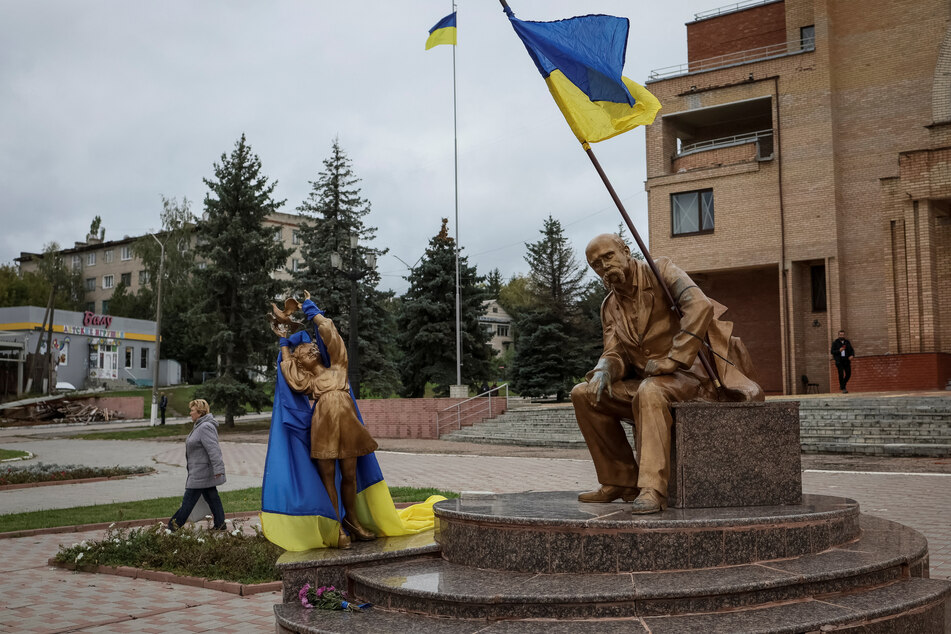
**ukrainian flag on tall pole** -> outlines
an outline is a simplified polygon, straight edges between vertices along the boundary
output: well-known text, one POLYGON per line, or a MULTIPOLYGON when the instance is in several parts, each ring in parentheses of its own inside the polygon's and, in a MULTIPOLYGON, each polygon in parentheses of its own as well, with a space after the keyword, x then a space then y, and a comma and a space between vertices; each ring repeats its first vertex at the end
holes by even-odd
POLYGON ((457 42, 456 33, 456 6, 454 0, 452 6, 453 12, 439 21, 430 30, 426 45, 426 50, 442 44, 448 44, 453 45, 453 111, 454 137, 454 179, 455 201, 455 273, 456 279, 455 290, 456 332, 456 386, 462 386, 461 374, 462 356, 461 319, 460 262, 459 219, 458 172, 458 145, 456 95, 455 46, 457 42))
POLYGON ((446 44, 451 45, 456 45, 456 11, 443 18, 432 27, 429 32, 430 34, 426 43, 426 51, 436 46, 446 44))

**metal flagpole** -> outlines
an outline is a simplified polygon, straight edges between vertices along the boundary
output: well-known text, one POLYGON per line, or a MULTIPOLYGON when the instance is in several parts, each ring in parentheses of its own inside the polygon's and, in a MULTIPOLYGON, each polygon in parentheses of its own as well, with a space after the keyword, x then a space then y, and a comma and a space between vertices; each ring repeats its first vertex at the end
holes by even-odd
MULTIPOLYGON (((460 310, 461 301, 460 296, 460 272, 459 253, 460 249, 459 234, 459 208, 458 185, 458 147, 457 124, 456 87, 456 46, 452 46, 453 70, 453 112, 454 134, 454 178, 455 200, 455 275, 456 279, 455 298, 456 336, 456 385, 461 385, 461 358, 462 354, 460 310)), ((456 12, 456 2, 452 0, 452 11, 456 12)))

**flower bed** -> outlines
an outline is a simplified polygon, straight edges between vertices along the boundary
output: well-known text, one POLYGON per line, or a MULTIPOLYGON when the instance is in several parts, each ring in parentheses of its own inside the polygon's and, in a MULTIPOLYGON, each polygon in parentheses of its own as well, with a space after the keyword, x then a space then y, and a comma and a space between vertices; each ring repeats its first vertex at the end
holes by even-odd
POLYGON ((125 467, 116 466, 112 467, 92 467, 80 465, 62 465, 38 463, 34 465, 19 467, 8 467, 0 468, 0 486, 54 482, 84 479, 117 477, 150 473, 154 472, 154 468, 141 466, 125 467))
POLYGON ((246 532, 240 521, 229 521, 230 529, 223 531, 216 531, 190 524, 172 533, 161 522, 142 528, 124 529, 112 525, 101 540, 80 542, 69 546, 62 546, 52 561, 58 564, 70 564, 82 569, 89 568, 95 570, 100 566, 136 568, 169 572, 181 576, 228 581, 243 584, 255 584, 278 581, 281 576, 274 565, 283 550, 268 541, 255 525, 251 534, 246 532))

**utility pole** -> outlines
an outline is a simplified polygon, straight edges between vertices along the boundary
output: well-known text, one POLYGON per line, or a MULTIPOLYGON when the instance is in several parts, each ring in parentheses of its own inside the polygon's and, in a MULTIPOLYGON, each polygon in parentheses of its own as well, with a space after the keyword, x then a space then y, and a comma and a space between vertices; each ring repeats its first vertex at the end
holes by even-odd
POLYGON ((350 281, 351 285, 350 311, 348 343, 348 365, 350 386, 353 391, 354 398, 360 398, 360 379, 358 335, 359 331, 359 296, 357 282, 376 268, 376 254, 368 253, 365 258, 366 266, 360 266, 357 255, 358 235, 350 235, 349 269, 343 268, 343 257, 337 251, 331 252, 331 265, 350 281))
POLYGON ((153 381, 151 403, 150 422, 150 426, 156 426, 158 406, 158 389, 160 362, 161 332, 162 283, 164 274, 165 244, 159 240, 154 234, 150 234, 160 246, 160 259, 157 286, 156 289, 156 316, 155 339, 155 355, 153 369, 153 381))

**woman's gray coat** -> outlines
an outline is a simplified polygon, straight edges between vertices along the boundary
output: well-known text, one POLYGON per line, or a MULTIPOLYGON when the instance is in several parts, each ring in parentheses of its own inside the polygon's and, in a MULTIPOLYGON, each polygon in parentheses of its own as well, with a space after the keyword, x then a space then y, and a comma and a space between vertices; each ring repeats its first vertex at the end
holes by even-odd
POLYGON ((211 413, 204 415, 196 421, 192 430, 185 440, 186 460, 188 475, 186 482, 186 489, 200 489, 213 487, 223 484, 226 480, 225 475, 225 469, 219 444, 217 431, 218 423, 211 413), (222 475, 216 479, 215 473, 222 475))

